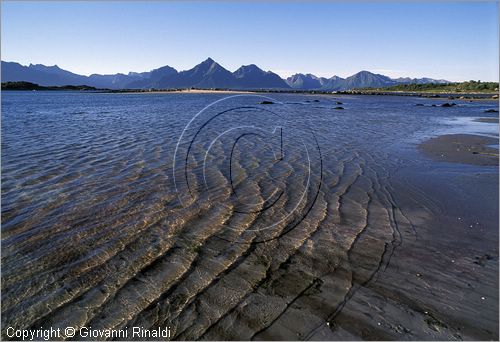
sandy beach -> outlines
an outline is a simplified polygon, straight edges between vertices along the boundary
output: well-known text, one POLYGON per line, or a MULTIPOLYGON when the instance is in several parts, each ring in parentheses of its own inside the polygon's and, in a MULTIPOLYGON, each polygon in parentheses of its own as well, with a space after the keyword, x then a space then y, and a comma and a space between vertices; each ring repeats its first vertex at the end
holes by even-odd
POLYGON ((256 93, 255 91, 241 90, 228 90, 206 89, 180 89, 178 90, 150 90, 152 91, 146 90, 125 90, 105 91, 112 93, 135 94, 249 94, 256 93))
POLYGON ((494 148, 487 145, 498 145, 498 139, 470 134, 451 134, 449 135, 443 135, 426 141, 419 145, 420 150, 435 160, 441 161, 479 165, 498 165, 499 161, 498 154, 498 148, 494 148))

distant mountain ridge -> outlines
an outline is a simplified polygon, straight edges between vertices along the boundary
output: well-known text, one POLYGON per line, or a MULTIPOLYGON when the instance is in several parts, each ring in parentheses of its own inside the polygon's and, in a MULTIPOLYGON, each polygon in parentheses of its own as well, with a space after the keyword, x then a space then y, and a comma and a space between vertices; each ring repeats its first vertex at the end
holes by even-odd
POLYGON ((158 89, 179 88, 212 88, 257 90, 262 89, 339 91, 372 87, 380 88, 403 84, 450 83, 445 80, 438 80, 427 78, 414 79, 410 78, 403 78, 393 79, 387 76, 364 71, 359 72, 345 79, 337 76, 329 78, 320 77, 310 74, 295 74, 285 80, 271 71, 264 71, 254 64, 242 66, 234 72, 230 72, 212 59, 209 58, 189 70, 179 71, 167 65, 147 72, 130 72, 126 74, 119 73, 107 75, 95 74, 88 76, 76 74, 60 68, 56 65, 52 66, 47 66, 40 64, 32 64, 25 66, 15 62, 1 62, 1 82, 30 82, 45 86, 85 85, 97 88, 122 89, 143 89, 154 88, 158 89))
POLYGON ((411 78, 403 78, 393 79, 384 75, 372 73, 368 71, 361 71, 345 79, 338 76, 334 76, 328 79, 310 74, 296 74, 286 79, 287 84, 294 89, 303 90, 339 91, 363 88, 379 88, 388 87, 400 84, 424 84, 431 83, 442 84, 451 82, 444 80, 439 80, 428 78, 413 79, 411 78))

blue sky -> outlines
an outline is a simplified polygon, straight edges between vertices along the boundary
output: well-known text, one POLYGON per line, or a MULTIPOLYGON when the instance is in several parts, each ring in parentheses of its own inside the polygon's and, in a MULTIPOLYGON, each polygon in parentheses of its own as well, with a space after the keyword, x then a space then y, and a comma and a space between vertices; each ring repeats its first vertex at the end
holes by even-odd
POLYGON ((147 71, 167 64, 179 70, 188 69, 210 56, 232 72, 243 64, 255 64, 284 76, 299 72, 328 77, 335 75, 345 77, 361 70, 368 70, 394 77, 402 76, 443 78, 454 81, 474 79, 498 81, 499 68, 498 2, 484 2, 401 3, 393 2, 368 3, 360 2, 347 3, 333 2, 302 3, 298 2, 235 2, 66 2, 18 2, 2 1, 2 60, 18 62, 22 64, 37 63, 53 65, 81 74, 147 71))

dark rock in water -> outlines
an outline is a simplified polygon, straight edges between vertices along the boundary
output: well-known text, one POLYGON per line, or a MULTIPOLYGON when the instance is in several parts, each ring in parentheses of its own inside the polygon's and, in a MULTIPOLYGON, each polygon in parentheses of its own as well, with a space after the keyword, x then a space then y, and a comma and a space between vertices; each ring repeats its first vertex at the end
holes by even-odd
POLYGON ((432 104, 432 107, 436 107, 436 104, 432 104))
POLYGON ((452 107, 457 105, 454 103, 444 103, 440 105, 442 106, 440 107, 452 107))
POLYGON ((483 112, 488 113, 496 113, 499 111, 495 109, 488 109, 483 112))
POLYGON ((424 106, 424 104, 418 103, 416 104, 414 105, 416 106, 424 106))
POLYGON ((261 101, 260 104, 274 104, 274 102, 270 101, 261 101))
POLYGON ((334 107, 333 109, 338 110, 343 110, 344 108, 340 106, 336 106, 338 107, 334 107))
POLYGON ((477 257, 474 258, 477 260, 473 262, 481 266, 485 266, 486 262, 486 261, 493 260, 493 258, 492 256, 488 254, 484 254, 484 255, 477 257))
POLYGON ((339 105, 344 104, 342 102, 338 101, 336 101, 336 104, 339 105))
POLYGON ((320 102, 320 101, 316 99, 314 100, 312 101, 314 102, 320 102))

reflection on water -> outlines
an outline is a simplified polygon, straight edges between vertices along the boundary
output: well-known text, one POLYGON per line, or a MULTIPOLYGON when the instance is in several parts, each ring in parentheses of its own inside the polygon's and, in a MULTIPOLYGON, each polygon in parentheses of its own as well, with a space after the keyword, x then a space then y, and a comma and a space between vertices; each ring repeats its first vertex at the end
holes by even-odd
MULTIPOLYGON (((344 314, 368 288, 390 273, 399 253, 418 243, 419 225, 424 225, 439 209, 435 199, 407 181, 399 180, 397 192, 394 183, 402 169, 429 169, 434 164, 416 153, 414 142, 445 127, 444 118, 482 116, 485 104, 477 103, 451 108, 430 107, 435 100, 395 97, 353 96, 341 98, 345 110, 333 110, 339 97, 311 96, 274 94, 275 105, 261 105, 256 97, 240 97, 232 100, 233 115, 219 116, 206 126, 187 127, 186 133, 191 139, 178 143, 184 129, 197 112, 224 95, 194 94, 95 94, 64 92, 2 92, 2 335, 8 325, 17 328, 42 327, 91 326, 95 329, 170 326, 175 339, 297 339, 346 338, 347 323, 344 314), (410 208, 418 208, 419 219, 402 209, 396 198, 403 195, 410 208), (179 199, 174 176, 180 171, 186 185, 179 199), (300 133, 305 126, 313 129, 314 136, 300 133), (181 156, 181 169, 173 168, 176 156, 181 156), (282 141, 275 133, 283 126, 282 141), (247 126, 241 131, 229 129, 237 126, 247 126), (280 120, 269 112, 279 112, 280 120), (282 147, 283 158, 276 156, 282 147)), ((446 335, 430 335, 416 327, 417 338, 450 337, 446 335)), ((368 337, 395 338, 401 335, 386 335, 369 330, 368 337)), ((490 332, 472 336, 495 338, 494 328, 490 332)), ((416 311, 415 302, 403 304, 416 311)))
POLYGON ((440 134, 448 134, 463 133, 472 134, 490 137, 494 138, 498 138, 499 134, 499 127, 498 123, 482 122, 478 122, 478 117, 454 117, 456 118, 448 119, 450 118, 443 119, 443 124, 447 125, 447 127, 440 130, 440 134))

